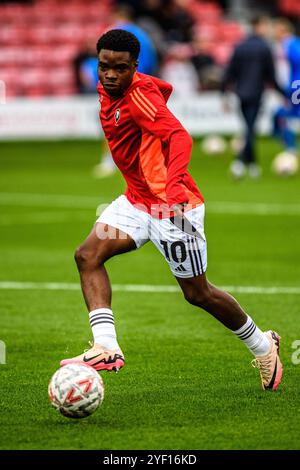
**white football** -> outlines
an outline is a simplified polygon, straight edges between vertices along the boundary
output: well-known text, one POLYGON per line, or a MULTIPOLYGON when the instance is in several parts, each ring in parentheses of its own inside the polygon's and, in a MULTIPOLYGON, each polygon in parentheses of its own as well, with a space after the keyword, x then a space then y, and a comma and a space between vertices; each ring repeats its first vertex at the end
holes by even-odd
POLYGON ((75 362, 66 365, 57 370, 50 380, 48 391, 49 396, 52 406, 63 415, 70 418, 83 418, 88 416, 95 412, 102 402, 104 397, 104 384, 100 375, 90 366, 80 362, 75 362))
POLYGON ((202 151, 207 154, 211 155, 215 155, 219 154, 224 153, 227 147, 227 145, 226 140, 222 137, 218 135, 211 135, 204 138, 202 144, 202 151))
POLYGON ((273 172, 280 176, 291 176, 297 173, 299 166, 299 162, 298 158, 295 154, 288 152, 283 152, 278 155, 275 158, 272 163, 272 168, 273 172))

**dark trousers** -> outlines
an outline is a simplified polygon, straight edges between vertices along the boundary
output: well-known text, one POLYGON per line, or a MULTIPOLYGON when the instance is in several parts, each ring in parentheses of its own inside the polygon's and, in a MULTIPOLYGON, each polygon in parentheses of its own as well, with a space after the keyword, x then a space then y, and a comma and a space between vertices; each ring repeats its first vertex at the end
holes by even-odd
POLYGON ((256 120, 259 110, 261 102, 260 100, 254 101, 245 101, 240 100, 240 105, 241 111, 245 121, 246 125, 245 144, 238 157, 238 159, 248 165, 256 162, 256 158, 254 146, 255 142, 255 124, 256 120))

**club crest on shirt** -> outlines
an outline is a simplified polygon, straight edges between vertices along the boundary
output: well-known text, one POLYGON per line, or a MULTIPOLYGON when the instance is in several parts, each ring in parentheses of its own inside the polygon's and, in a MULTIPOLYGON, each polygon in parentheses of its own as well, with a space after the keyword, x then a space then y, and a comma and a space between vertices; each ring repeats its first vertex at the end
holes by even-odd
POLYGON ((118 125, 118 123, 120 119, 121 113, 119 108, 118 107, 115 113, 115 125, 118 125))

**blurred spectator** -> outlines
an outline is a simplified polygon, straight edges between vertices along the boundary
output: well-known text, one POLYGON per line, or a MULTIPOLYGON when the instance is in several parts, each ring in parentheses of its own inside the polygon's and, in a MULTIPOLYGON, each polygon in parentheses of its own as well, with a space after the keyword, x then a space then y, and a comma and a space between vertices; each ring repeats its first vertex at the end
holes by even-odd
POLYGON ((223 92, 227 89, 230 84, 234 84, 234 90, 239 99, 240 107, 246 126, 245 144, 238 156, 231 165, 230 169, 233 177, 238 178, 243 177, 248 169, 250 177, 256 178, 260 176, 261 170, 257 163, 254 146, 255 134, 255 124, 261 103, 261 100, 266 83, 271 83, 280 93, 284 94, 281 88, 276 81, 274 63, 270 47, 266 41, 269 31, 269 20, 265 17, 255 17, 252 22, 252 33, 241 43, 235 48, 232 57, 224 75, 221 88, 223 92))
POLYGON ((270 15, 274 15, 278 14, 278 0, 219 0, 218 2, 222 7, 227 12, 237 18, 244 20, 253 14, 252 12, 254 11, 261 14, 270 15))
POLYGON ((170 47, 169 51, 164 64, 161 68, 161 75, 162 79, 170 83, 174 88, 174 95, 186 97, 186 96, 195 94, 199 89, 199 82, 197 72, 190 59, 192 52, 191 47, 187 44, 183 44, 177 43, 170 47))
POLYGON ((210 52, 211 50, 211 41, 210 41, 204 37, 198 36, 193 40, 193 50, 192 61, 195 67, 199 74, 201 74, 202 69, 215 64, 215 61, 213 57, 210 52))
POLYGON ((278 0, 247 0, 246 4, 250 12, 253 11, 259 12, 262 14, 267 14, 268 16, 273 15, 278 15, 278 0))
POLYGON ((165 0, 159 14, 158 19, 159 23, 166 33, 166 39, 169 41, 174 41, 186 43, 192 40, 194 22, 187 10, 187 6, 190 0, 165 0))
POLYGON ((116 9, 113 15, 113 25, 108 29, 123 29, 130 32, 136 36, 140 43, 141 48, 138 61, 138 71, 145 74, 154 75, 157 71, 158 64, 156 51, 152 41, 149 35, 139 26, 133 21, 133 11, 129 6, 125 5, 119 5, 116 9))
POLYGON ((160 0, 144 0, 142 1, 138 1, 139 5, 139 8, 136 7, 135 11, 136 17, 136 22, 151 38, 158 54, 158 60, 160 64, 168 50, 168 45, 165 32, 158 21, 161 4, 160 0))
POLYGON ((134 1, 136 16, 139 17, 147 17, 156 22, 165 33, 166 41, 175 42, 187 42, 191 41, 192 37, 193 20, 187 10, 189 0, 145 0, 140 2, 134 1))
POLYGON ((286 94, 288 98, 284 106, 279 107, 274 114, 274 134, 282 139, 286 151, 295 155, 297 155, 297 141, 296 134, 290 123, 291 119, 300 119, 300 39, 294 35, 294 29, 292 24, 288 20, 281 18, 275 22, 275 36, 279 44, 289 67, 289 75, 285 84, 286 94))
POLYGON ((74 67, 77 90, 80 93, 85 94, 92 93, 96 93, 98 81, 98 60, 97 56, 96 47, 94 40, 88 40, 86 44, 84 49, 75 57, 74 62, 74 67))
POLYGON ((214 58, 211 53, 211 42, 204 36, 198 35, 194 39, 192 44, 193 50, 191 61, 195 68, 197 72, 200 85, 202 89, 208 90, 215 89, 219 89, 221 81, 223 69, 217 65, 214 58))

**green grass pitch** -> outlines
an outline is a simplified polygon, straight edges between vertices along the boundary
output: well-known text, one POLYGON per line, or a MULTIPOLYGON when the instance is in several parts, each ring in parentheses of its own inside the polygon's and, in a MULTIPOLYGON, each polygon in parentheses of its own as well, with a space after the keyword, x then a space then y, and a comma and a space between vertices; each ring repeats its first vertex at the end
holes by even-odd
MULTIPOLYGON (((94 180, 90 171, 98 159, 100 144, 94 141, 67 142, 0 143, 0 231, 1 235, 0 308, 0 339, 6 344, 6 364, 0 364, 0 449, 300 449, 300 410, 299 387, 300 366, 292 363, 293 341, 300 339, 299 295, 300 281, 300 175, 290 179, 281 179, 271 174, 270 161, 280 149, 279 144, 261 138, 258 149, 265 173, 261 181, 245 180, 235 184, 227 175, 231 152, 219 157, 203 156, 199 142, 195 141, 190 169, 206 199, 206 231, 208 242, 208 278, 218 286, 242 286, 261 288, 259 292, 242 290, 234 295, 262 329, 274 328, 282 335, 283 384, 276 393, 261 391, 258 371, 250 366, 252 357, 240 341, 205 312, 187 304, 180 293, 113 292, 113 306, 120 343, 126 355, 126 367, 118 374, 102 374, 107 389, 103 406, 89 418, 76 421, 63 418, 50 405, 47 394, 48 380, 59 366, 59 359, 80 353, 91 339, 88 319, 80 290, 7 289, 4 282, 61 283, 79 283, 72 253, 88 233, 95 219, 96 205, 109 202, 124 191, 124 182, 119 174, 106 180, 94 180), (273 287, 280 289, 274 293, 264 289, 273 287), (282 291, 293 286, 295 291, 282 291)), ((112 284, 177 285, 161 256, 149 242, 142 250, 116 258, 107 263, 112 284)))

